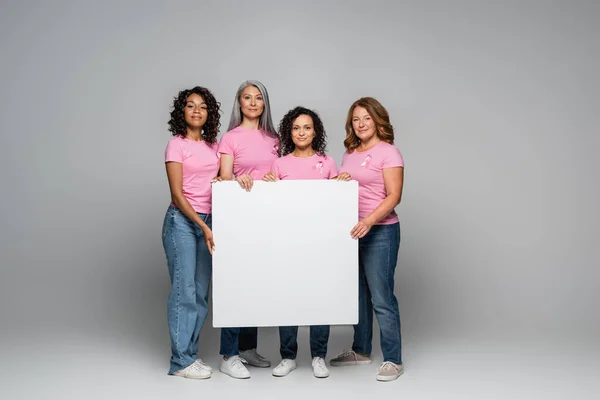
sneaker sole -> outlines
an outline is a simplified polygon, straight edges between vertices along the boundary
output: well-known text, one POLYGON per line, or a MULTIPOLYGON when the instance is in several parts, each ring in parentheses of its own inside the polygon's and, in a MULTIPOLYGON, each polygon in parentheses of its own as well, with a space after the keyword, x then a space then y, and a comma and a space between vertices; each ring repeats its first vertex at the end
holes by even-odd
POLYGON ((379 381, 383 382, 387 382, 395 380, 400 377, 403 373, 403 371, 398 374, 399 375, 393 376, 376 376, 376 380, 379 381))
POLYGON ((360 365, 364 365, 371 364, 372 360, 351 361, 338 362, 333 360, 329 362, 332 367, 345 366, 360 365))
POLYGON ((188 379, 191 379, 202 380, 211 378, 212 374, 211 374, 207 376, 200 376, 196 377, 190 376, 181 375, 173 374, 173 376, 180 377, 188 379))
POLYGON ((250 378, 250 374, 249 376, 245 376, 241 377, 235 376, 221 369, 219 369, 220 372, 235 379, 248 379, 250 378))
POLYGON ((293 368, 286 373, 284 374, 277 374, 274 372, 271 374, 275 377, 284 377, 288 375, 290 373, 298 367, 295 367, 293 368))
POLYGON ((329 373, 325 375, 317 375, 313 373, 313 374, 316 378, 321 379, 327 378, 331 375, 329 373))

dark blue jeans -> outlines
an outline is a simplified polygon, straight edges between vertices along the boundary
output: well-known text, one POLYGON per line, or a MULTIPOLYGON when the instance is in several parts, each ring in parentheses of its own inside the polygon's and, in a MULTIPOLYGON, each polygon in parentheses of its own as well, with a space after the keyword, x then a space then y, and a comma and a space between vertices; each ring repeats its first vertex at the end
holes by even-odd
POLYGON ((222 328, 220 338, 220 354, 228 357, 238 355, 240 351, 243 351, 257 348, 258 337, 258 328, 254 327, 246 327, 242 328, 222 328))
MULTIPOLYGON (((329 325, 322 325, 318 326, 310 326, 310 340, 311 358, 320 357, 325 358, 327 351, 327 347, 330 330, 329 325)), ((288 326, 284 327, 279 327, 280 341, 280 352, 282 359, 296 359, 298 347, 297 341, 298 327, 296 326, 288 326)))
POLYGON ((400 242, 400 230, 399 223, 387 225, 374 225, 367 234, 359 240, 359 324, 354 326, 354 340, 352 349, 358 353, 370 355, 372 350, 373 314, 374 310, 380 329, 381 347, 384 359, 398 364, 402 363, 401 348, 401 329, 398 303, 394 293, 394 276, 400 242))
MULTIPOLYGON (((212 268, 212 258, 204 241, 204 235, 202 229, 175 207, 169 206, 164 221, 162 235, 163 246, 166 254, 171 285, 167 309, 172 354, 170 362, 169 375, 192 364, 197 358, 199 335, 205 321, 208 311, 208 299, 212 268)), ((197 214, 210 228, 211 224, 211 214, 197 214)))

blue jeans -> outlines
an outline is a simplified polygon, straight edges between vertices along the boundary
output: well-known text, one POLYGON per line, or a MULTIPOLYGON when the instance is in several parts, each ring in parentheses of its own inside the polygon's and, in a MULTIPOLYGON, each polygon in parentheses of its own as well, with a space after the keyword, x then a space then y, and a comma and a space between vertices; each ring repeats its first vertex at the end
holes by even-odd
POLYGON ((398 303, 394 293, 394 276, 400 242, 400 230, 399 223, 387 225, 374 225, 367 234, 359 240, 359 324, 354 326, 354 334, 353 351, 370 356, 372 349, 373 317, 374 310, 380 329, 381 348, 384 360, 400 364, 402 363, 401 350, 401 329, 398 303))
POLYGON ((255 349, 257 348, 258 336, 258 328, 254 327, 245 327, 241 328, 222 328, 220 338, 220 354, 227 357, 238 355, 240 351, 255 349))
MULTIPOLYGON (((192 364, 197 358, 199 335, 205 321, 208 311, 208 299, 212 267, 212 258, 205 243, 202 229, 187 217, 177 207, 169 206, 163 223, 162 239, 167 259, 171 286, 167 310, 172 353, 169 372, 171 374, 192 364)), ((211 215, 198 213, 201 219, 210 227, 211 223, 211 215)))
MULTIPOLYGON (((282 359, 296 359, 298 347, 297 340, 298 326, 286 326, 284 327, 279 327, 280 343, 280 353, 282 359)), ((325 358, 327 351, 327 347, 330 330, 329 325, 321 325, 317 326, 310 326, 310 340, 311 358, 320 357, 325 358)))

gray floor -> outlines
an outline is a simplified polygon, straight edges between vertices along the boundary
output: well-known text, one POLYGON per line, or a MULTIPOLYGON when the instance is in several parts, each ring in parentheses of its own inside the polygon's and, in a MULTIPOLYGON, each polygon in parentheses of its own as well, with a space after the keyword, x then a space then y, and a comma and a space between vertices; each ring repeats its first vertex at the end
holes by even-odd
MULTIPOLYGON (((405 342, 404 359, 407 371, 396 382, 382 383, 375 381, 375 371, 381 359, 377 345, 374 364, 360 367, 331 368, 331 376, 327 379, 313 378, 307 351, 307 328, 301 328, 299 338, 300 347, 299 368, 283 379, 272 377, 270 369, 251 368, 252 377, 248 380, 235 380, 216 371, 209 380, 197 381, 168 376, 166 372, 169 354, 167 338, 160 332, 138 341, 124 333, 121 337, 102 337, 74 332, 69 335, 55 336, 34 335, 29 338, 12 339, 13 346, 3 349, 1 399, 101 399, 142 398, 146 399, 191 398, 198 396, 237 396, 245 398, 304 398, 314 394, 322 398, 363 398, 374 395, 408 399, 468 398, 473 399, 567 399, 597 399, 600 387, 597 377, 600 371, 598 342, 572 342, 567 339, 486 341, 476 339, 425 341, 410 339, 405 342)), ((274 362, 278 362, 276 329, 261 328, 259 348, 274 362)), ((347 327, 333 327, 328 359, 344 348, 351 338, 351 329, 347 327)), ((209 328, 202 334, 209 338, 201 355, 216 370, 219 362, 215 331, 209 328)))
MULTIPOLYGON (((29 0, 0 2, 0 181, 2 188, 0 215, 0 400, 91 399, 278 398, 369 399, 378 396, 394 399, 600 399, 600 345, 600 275, 598 187, 598 93, 600 1, 383 1, 160 1, 142 0, 91 2, 29 0), (396 285, 402 316, 405 375, 391 383, 377 383, 374 377, 377 365, 333 370, 330 379, 318 380, 311 376, 305 328, 300 331, 300 368, 285 378, 273 378, 268 370, 252 370, 252 379, 238 382, 217 372, 209 381, 195 381, 167 376, 169 345, 165 311, 169 281, 159 234, 169 198, 163 160, 172 95, 194 85, 208 86, 222 104, 221 134, 227 125, 236 88, 246 79, 259 79, 269 87, 274 122, 299 103, 319 111, 328 132, 328 153, 341 164, 347 107, 360 96, 376 96, 389 111, 407 167, 402 204, 397 208, 403 225, 396 285)), ((201 356, 218 369, 218 331, 207 326, 201 339, 201 356)), ((260 352, 278 362, 278 335, 273 328, 260 330, 260 352)), ((351 327, 336 327, 331 334, 329 358, 351 345, 351 327)), ((252 282, 260 291, 287 282, 252 282)), ((375 341, 375 358, 381 357, 375 341)))

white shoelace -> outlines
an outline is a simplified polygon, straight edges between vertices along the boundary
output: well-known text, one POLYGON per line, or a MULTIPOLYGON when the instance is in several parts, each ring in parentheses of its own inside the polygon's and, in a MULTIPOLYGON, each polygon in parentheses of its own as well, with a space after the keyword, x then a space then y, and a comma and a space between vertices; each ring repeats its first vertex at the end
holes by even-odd
POLYGON ((293 360, 289 359, 283 359, 280 363, 278 367, 287 367, 292 365, 293 364, 293 360))
POLYGON ((238 370, 245 369, 247 368, 243 364, 248 362, 243 358, 239 356, 235 356, 231 359, 231 365, 232 369, 238 370))
POLYGON ((394 363, 387 361, 385 362, 383 362, 379 369, 379 372, 390 371, 394 372, 396 374, 398 373, 398 369, 396 365, 394 363))
POLYGON ((191 365, 187 367, 190 369, 193 369, 199 371, 203 370, 202 369, 200 365, 198 363, 194 362, 195 363, 189 364, 191 365))
POLYGON ((335 358, 344 358, 351 355, 355 355, 356 353, 352 350, 345 350, 337 357, 335 358))
POLYGON ((320 357, 315 357, 312 364, 314 368, 318 370, 323 372, 327 371, 327 370, 324 359, 320 357))
POLYGON ((194 364, 196 364, 200 369, 204 369, 209 370, 211 369, 208 365, 204 363, 202 359, 197 359, 194 364))

